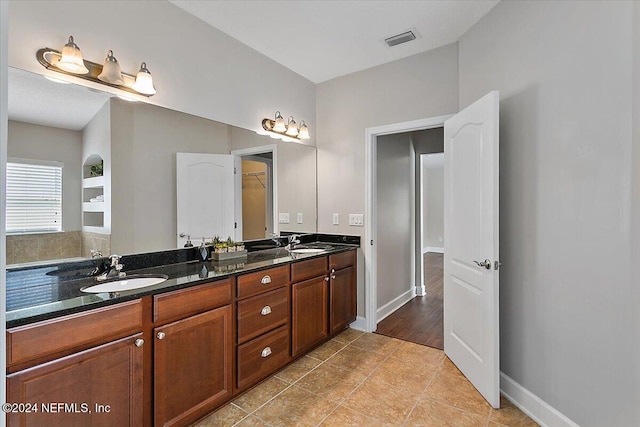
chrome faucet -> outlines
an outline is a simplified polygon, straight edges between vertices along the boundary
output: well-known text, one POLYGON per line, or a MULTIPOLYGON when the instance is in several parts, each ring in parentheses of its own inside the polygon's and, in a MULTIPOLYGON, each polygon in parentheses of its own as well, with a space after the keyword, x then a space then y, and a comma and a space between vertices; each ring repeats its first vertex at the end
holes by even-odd
POLYGON ((288 244, 286 247, 287 250, 289 250, 293 249, 294 246, 301 243, 299 236, 295 234, 293 234, 288 236, 288 244))
POLYGON ((103 273, 96 277, 96 280, 100 281, 108 279, 112 277, 123 277, 127 274, 121 271, 124 265, 120 263, 121 256, 113 254, 109 256, 109 263, 106 267, 105 271, 103 273))

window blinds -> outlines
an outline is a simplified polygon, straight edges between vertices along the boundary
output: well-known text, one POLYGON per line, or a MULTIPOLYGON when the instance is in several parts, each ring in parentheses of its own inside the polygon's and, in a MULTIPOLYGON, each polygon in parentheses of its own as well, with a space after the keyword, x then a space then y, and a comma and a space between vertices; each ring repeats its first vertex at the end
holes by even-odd
POLYGON ((9 234, 62 231, 62 163, 56 162, 11 161, 7 162, 6 199, 6 232, 9 234))

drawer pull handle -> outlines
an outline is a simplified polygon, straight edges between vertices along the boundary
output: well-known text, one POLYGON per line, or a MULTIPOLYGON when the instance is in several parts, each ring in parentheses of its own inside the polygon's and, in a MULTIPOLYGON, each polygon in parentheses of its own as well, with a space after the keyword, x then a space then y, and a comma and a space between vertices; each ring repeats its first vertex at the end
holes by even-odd
POLYGON ((158 332, 157 334, 157 338, 160 340, 164 339, 166 335, 164 332, 158 332))
POLYGON ((135 342, 135 346, 138 347, 142 347, 144 343, 144 340, 142 339, 136 339, 135 342))
POLYGON ((265 316, 271 314, 272 312, 272 311, 271 307, 267 305, 268 306, 263 307, 261 311, 261 315, 265 316))
POLYGON ((271 348, 267 346, 262 350, 261 355, 262 358, 265 358, 272 354, 272 352, 271 348))
POLYGON ((264 275, 261 280, 261 284, 268 284, 272 282, 272 280, 270 276, 268 275, 264 275))

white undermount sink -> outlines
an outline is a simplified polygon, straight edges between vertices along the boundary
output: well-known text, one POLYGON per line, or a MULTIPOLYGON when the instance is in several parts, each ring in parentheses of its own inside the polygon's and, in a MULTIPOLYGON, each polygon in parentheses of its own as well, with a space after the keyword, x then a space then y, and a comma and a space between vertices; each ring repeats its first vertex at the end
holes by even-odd
POLYGON ((124 277, 114 280, 107 281, 81 289, 83 292, 92 293, 114 292, 134 290, 158 284, 166 281, 168 277, 163 275, 156 275, 158 276, 132 277, 124 277))
POLYGON ((297 249, 294 249, 290 250, 291 253, 296 254, 313 254, 320 253, 325 251, 325 249, 313 248, 301 248, 297 249))

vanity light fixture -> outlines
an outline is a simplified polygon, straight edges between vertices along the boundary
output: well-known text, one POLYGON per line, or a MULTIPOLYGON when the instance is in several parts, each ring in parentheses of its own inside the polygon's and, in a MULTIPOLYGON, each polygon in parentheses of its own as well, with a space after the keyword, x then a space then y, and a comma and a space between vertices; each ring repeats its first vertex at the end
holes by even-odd
POLYGON ((273 120, 266 118, 262 120, 262 129, 265 131, 260 131, 261 134, 266 134, 275 139, 280 139, 286 142, 300 142, 301 140, 310 139, 309 129, 304 121, 302 120, 299 128, 292 115, 289 117, 286 125, 280 112, 276 111, 275 115, 273 120))
POLYGON ((114 56, 113 51, 109 50, 103 65, 83 59, 80 50, 71 35, 68 42, 64 47, 61 52, 50 48, 40 48, 36 54, 37 61, 47 69, 58 73, 70 75, 96 83, 116 88, 136 95, 151 96, 156 93, 151 75, 144 61, 136 75, 128 74, 121 71, 120 65, 114 56))

